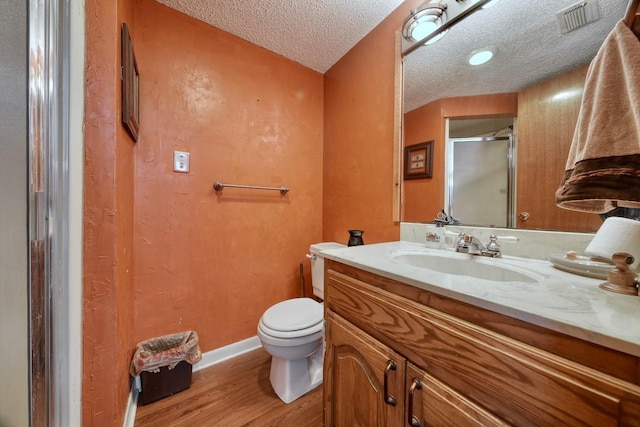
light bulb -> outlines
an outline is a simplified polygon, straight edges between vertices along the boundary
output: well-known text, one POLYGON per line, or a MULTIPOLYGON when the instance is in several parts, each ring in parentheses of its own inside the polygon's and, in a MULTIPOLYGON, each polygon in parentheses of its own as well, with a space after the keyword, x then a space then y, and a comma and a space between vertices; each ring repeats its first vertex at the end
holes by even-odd
POLYGON ((426 37, 434 31, 439 26, 435 22, 423 20, 418 22, 412 32, 411 36, 414 40, 419 41, 426 37))

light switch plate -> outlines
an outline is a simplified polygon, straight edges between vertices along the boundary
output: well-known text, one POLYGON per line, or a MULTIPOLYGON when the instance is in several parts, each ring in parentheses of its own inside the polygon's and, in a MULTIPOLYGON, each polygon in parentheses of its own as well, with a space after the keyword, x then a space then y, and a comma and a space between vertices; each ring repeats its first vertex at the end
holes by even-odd
POLYGON ((184 173, 189 172, 190 153, 186 152, 178 151, 174 151, 174 172, 180 172, 184 173))

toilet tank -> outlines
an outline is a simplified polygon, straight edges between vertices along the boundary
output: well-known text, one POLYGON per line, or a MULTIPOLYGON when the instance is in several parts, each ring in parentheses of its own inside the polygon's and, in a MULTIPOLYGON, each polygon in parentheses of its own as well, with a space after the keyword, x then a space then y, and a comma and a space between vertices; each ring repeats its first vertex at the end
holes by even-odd
POLYGON ((325 242, 310 245, 310 254, 309 256, 311 263, 313 294, 319 298, 324 299, 324 258, 320 252, 324 250, 342 248, 346 245, 334 242, 325 242))

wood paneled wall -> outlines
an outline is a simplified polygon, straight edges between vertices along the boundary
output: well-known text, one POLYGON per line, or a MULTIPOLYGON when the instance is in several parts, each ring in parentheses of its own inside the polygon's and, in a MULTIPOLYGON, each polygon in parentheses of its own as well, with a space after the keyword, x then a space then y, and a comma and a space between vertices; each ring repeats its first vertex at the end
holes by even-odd
POLYGON ((558 208, 555 202, 555 193, 562 179, 578 116, 588 66, 586 65, 560 76, 522 90, 518 95, 517 211, 516 224, 518 228, 558 230, 580 232, 595 232, 602 222, 597 214, 577 212, 558 208), (529 215, 526 221, 519 215, 525 212, 529 215))

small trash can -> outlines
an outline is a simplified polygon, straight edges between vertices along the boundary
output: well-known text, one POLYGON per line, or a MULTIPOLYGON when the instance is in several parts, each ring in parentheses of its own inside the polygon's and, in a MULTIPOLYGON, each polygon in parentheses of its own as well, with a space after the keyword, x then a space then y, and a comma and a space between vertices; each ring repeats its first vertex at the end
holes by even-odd
POLYGON ((140 376, 141 390, 138 401, 142 405, 154 402, 189 388, 191 384, 192 365, 200 361, 202 357, 199 345, 199 339, 195 330, 178 333, 149 339, 138 343, 130 367, 130 373, 132 377, 140 376))

